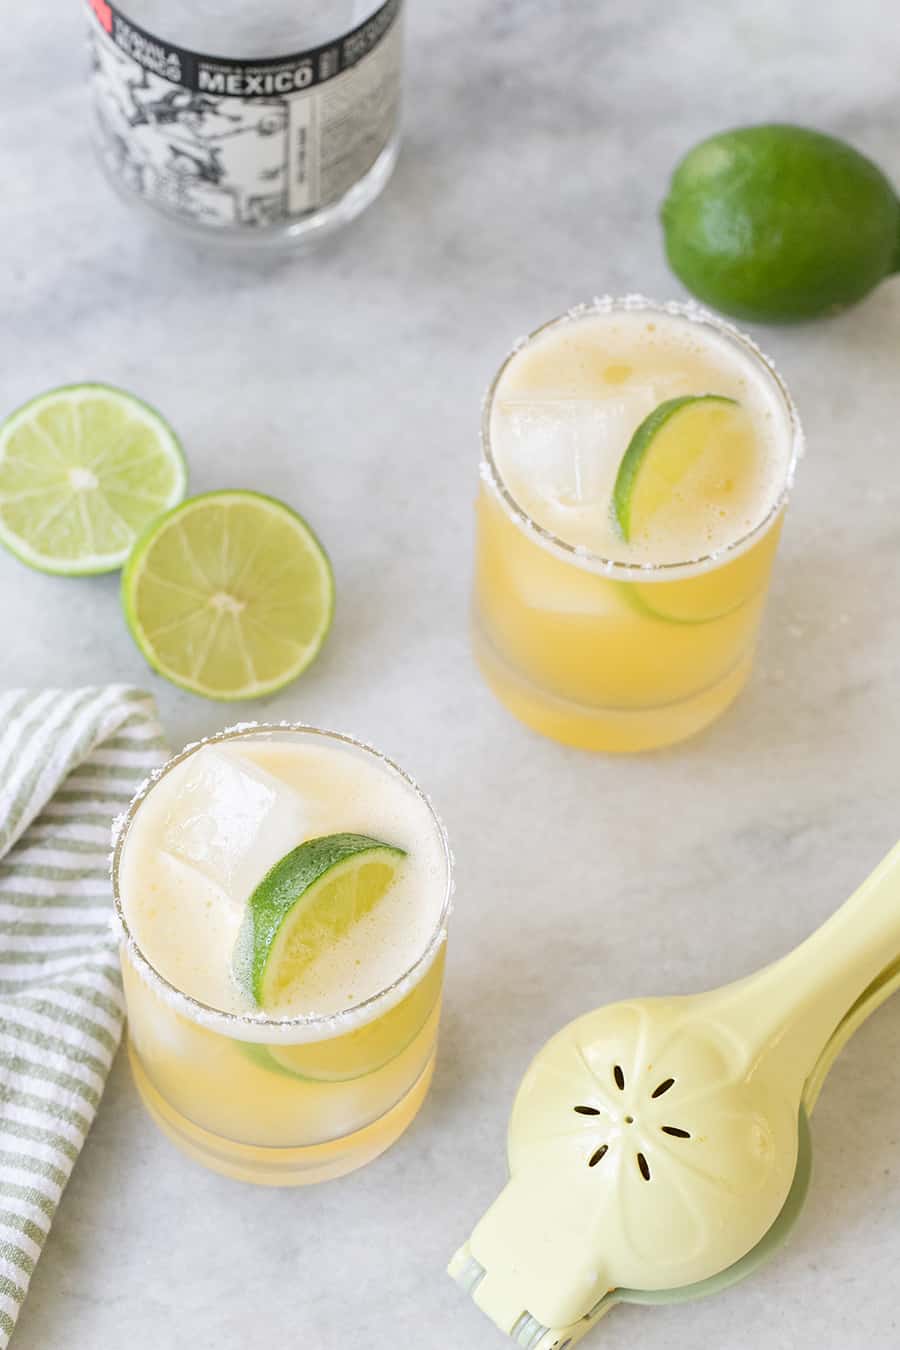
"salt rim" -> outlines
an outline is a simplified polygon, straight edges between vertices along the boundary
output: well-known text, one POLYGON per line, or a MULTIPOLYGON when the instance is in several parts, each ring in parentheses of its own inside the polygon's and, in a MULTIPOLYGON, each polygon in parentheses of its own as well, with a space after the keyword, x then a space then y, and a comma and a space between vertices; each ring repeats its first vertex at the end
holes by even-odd
POLYGON ((271 723, 253 721, 236 723, 210 736, 187 744, 182 750, 152 772, 141 782, 125 811, 114 817, 111 829, 110 873, 113 890, 114 910, 111 925, 115 939, 123 944, 134 968, 149 988, 171 1009, 207 1029, 236 1039, 265 1044, 298 1044, 324 1040, 352 1031, 397 1005, 426 975, 446 940, 448 921, 453 907, 455 861, 445 827, 432 802, 414 778, 374 746, 348 733, 285 720, 271 723), (233 1013, 214 1008, 176 988, 158 972, 143 953, 127 924, 119 892, 118 873, 128 828, 144 798, 168 771, 204 746, 244 736, 269 735, 283 731, 305 733, 340 742, 354 750, 369 753, 404 780, 423 801, 437 828, 447 872, 447 882, 438 924, 422 955, 387 988, 340 1012, 327 1015, 310 1013, 291 1018, 274 1019, 261 1012, 233 1013))
POLYGON ((671 580, 698 575, 724 560, 741 555, 770 528, 789 499, 799 461, 805 453, 805 437, 800 418, 791 395, 773 360, 745 333, 735 325, 691 300, 659 303, 635 292, 619 298, 607 295, 576 305, 514 342, 483 397, 481 407, 481 447, 480 478, 519 530, 556 558, 590 572, 626 580, 671 580), (625 563, 593 553, 583 545, 571 545, 532 519, 510 493, 493 458, 490 436, 490 415, 497 386, 512 358, 547 329, 594 314, 608 314, 619 311, 664 313, 712 328, 739 346, 768 372, 782 398, 793 443, 783 485, 767 514, 753 529, 725 547, 684 561, 668 563, 640 562, 625 563))

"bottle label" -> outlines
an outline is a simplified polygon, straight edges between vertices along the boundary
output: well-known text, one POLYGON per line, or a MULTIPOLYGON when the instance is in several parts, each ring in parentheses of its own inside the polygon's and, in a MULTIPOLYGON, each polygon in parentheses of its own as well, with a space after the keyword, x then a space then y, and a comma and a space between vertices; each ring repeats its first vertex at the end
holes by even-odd
POLYGON ((264 227, 287 221, 340 199, 374 164, 394 134, 399 113, 402 51, 401 0, 387 0, 365 23, 326 44, 299 54, 246 62, 209 56, 180 48, 141 29, 105 0, 87 0, 93 96, 101 153, 110 172, 148 200, 193 222, 223 229, 264 227))

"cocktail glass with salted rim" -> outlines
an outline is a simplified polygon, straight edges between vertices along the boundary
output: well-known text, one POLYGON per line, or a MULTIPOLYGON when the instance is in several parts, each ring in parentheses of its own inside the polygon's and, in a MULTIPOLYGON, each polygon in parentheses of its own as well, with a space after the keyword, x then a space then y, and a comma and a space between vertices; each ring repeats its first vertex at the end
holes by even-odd
POLYGON ((396 764, 351 737, 302 725, 233 728, 185 750, 142 787, 119 826, 113 854, 113 881, 128 1018, 128 1047, 135 1083, 153 1119, 176 1144, 205 1165, 240 1180, 295 1186, 343 1175, 376 1157, 402 1134, 425 1099, 434 1066, 452 885, 450 855, 445 832, 426 796, 396 764))
POLYGON ((693 305, 657 305, 638 296, 583 305, 540 328, 516 347, 501 367, 484 401, 483 456, 478 502, 474 608, 474 651, 487 682, 503 703, 526 724, 563 742, 598 751, 635 751, 658 747, 689 737, 716 718, 736 697, 748 677, 790 486, 802 447, 802 429, 789 393, 774 367, 747 336, 693 305))

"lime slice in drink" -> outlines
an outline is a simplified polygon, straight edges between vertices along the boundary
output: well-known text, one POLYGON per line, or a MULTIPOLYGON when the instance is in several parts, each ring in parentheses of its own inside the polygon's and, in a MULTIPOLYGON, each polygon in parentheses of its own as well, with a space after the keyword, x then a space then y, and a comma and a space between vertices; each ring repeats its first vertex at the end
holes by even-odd
POLYGON ((152 667, 174 683, 210 698, 228 700, 252 698, 272 693, 300 675, 317 656, 332 622, 335 586, 328 558, 306 521, 281 502, 249 491, 219 491, 190 499, 153 524, 137 544, 122 574, 122 602, 132 636, 152 667))
POLYGON ((751 422, 736 400, 713 394, 683 396, 666 400, 650 413, 634 432, 620 464, 613 492, 613 513, 623 538, 628 541, 652 531, 656 519, 664 519, 668 509, 695 505, 700 523, 709 513, 727 509, 736 485, 752 470, 755 440, 751 422))
POLYGON ((680 581, 665 581, 658 583, 622 582, 618 585, 623 598, 639 616, 677 624, 695 626, 709 623, 736 615, 761 588, 759 563, 751 554, 743 554, 736 563, 680 581))
POLYGON ((392 885, 405 851, 367 836, 347 833, 314 838, 298 846, 272 867, 250 897, 247 916, 234 949, 235 976, 257 1005, 267 1010, 275 1009, 298 977, 324 951, 333 946, 361 918, 370 913, 392 885))
POLYGON ((437 1016, 444 962, 442 950, 428 972, 398 1004, 373 1020, 344 1034, 323 1040, 290 1045, 235 1043, 241 1051, 259 1067, 275 1073, 306 1081, 338 1083, 351 1081, 375 1072, 397 1059, 409 1049, 431 1018, 437 1016))
MULTIPOLYGON (((716 394, 682 396, 662 402, 640 425, 632 437, 619 468, 613 495, 614 515, 625 540, 647 536, 666 522, 667 513, 678 512, 681 520, 695 518, 701 530, 708 516, 727 513, 738 487, 754 473, 755 437, 751 419, 736 401, 716 394)), ((747 553, 721 566, 688 578, 622 582, 620 588, 624 598, 640 613, 671 623, 698 624, 720 619, 739 610, 763 584, 758 558, 747 553)))
POLYGON ((182 449, 173 431, 153 409, 124 391, 99 383, 61 387, 39 396, 9 416, 0 429, 0 541, 26 564, 51 573, 81 575, 115 570, 124 564, 139 533, 156 517, 182 499, 187 481, 182 449))

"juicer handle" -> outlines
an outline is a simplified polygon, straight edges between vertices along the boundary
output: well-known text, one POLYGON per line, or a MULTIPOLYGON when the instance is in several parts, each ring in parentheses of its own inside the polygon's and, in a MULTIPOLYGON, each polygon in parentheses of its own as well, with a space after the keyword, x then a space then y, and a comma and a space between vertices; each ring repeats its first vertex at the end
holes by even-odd
POLYGON ((899 843, 854 893, 814 934, 752 981, 758 1038, 767 1041, 773 1053, 787 1055, 796 1063, 807 1066, 804 1075, 812 1076, 821 1057, 823 1061, 822 1079, 841 1046, 873 1008, 863 996, 876 985, 900 955, 900 847, 899 843), (860 1016, 848 1022, 842 1041, 835 1041, 831 1058, 824 1062, 826 1051, 859 1000, 860 1016))
POLYGON ((835 1061, 848 1042, 870 1016, 900 988, 900 957, 872 982, 844 1016, 829 1039, 804 1087, 802 1101, 808 1115, 812 1113, 825 1080, 835 1061))

